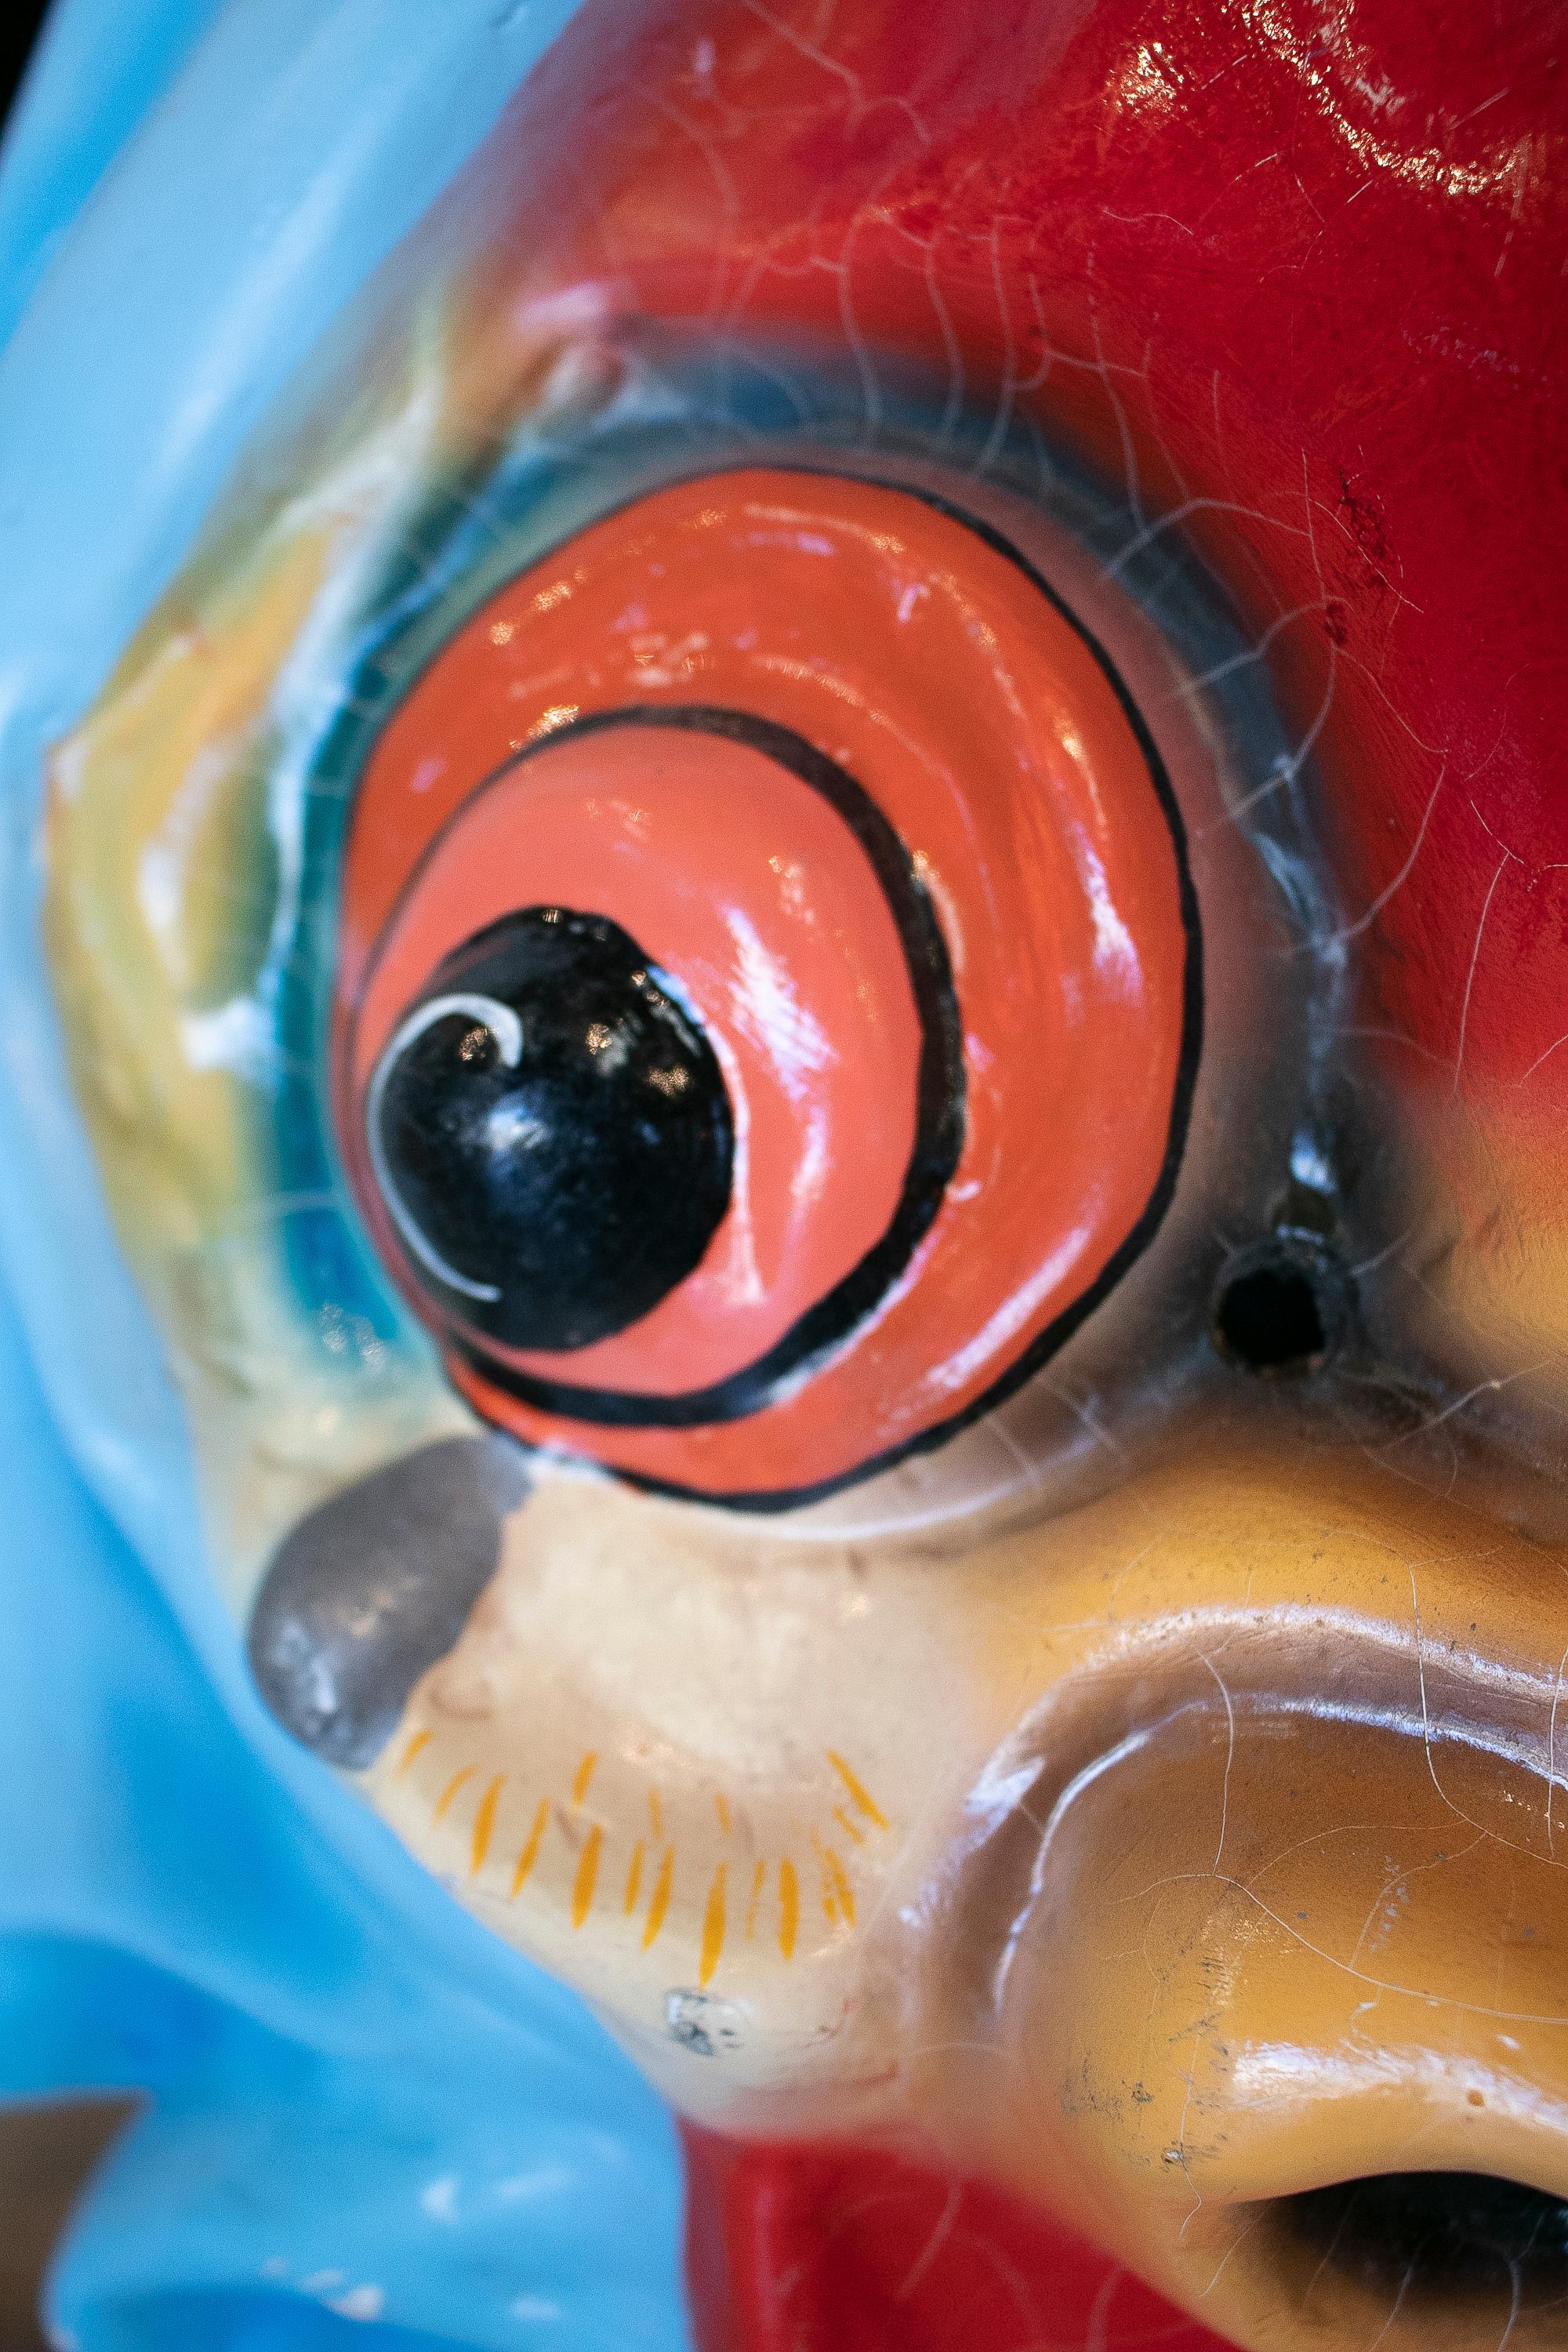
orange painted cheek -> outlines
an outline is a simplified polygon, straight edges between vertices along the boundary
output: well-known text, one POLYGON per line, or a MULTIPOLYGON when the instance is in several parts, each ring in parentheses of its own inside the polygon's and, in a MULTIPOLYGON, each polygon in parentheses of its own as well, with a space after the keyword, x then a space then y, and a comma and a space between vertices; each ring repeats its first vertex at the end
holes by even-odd
POLYGON ((1159 1223, 1181 1150, 1201 1018, 1196 924, 1176 811, 1151 741, 1105 654, 1005 541, 928 498, 852 478, 754 468, 669 487, 595 524, 495 594, 431 662, 380 738, 360 779, 345 864, 337 1044, 342 1143, 367 1219, 397 1277, 444 1339, 454 1376, 483 1412, 529 1439, 576 1447, 636 1475, 742 1502, 816 1489, 940 1435, 1061 1343, 1159 1223), (725 1092, 727 1200, 700 1255, 655 1301, 584 1342, 517 1342, 420 1259, 381 1183, 364 1124, 384 1058, 468 950, 535 909, 537 919, 606 923, 703 1035, 725 1092))

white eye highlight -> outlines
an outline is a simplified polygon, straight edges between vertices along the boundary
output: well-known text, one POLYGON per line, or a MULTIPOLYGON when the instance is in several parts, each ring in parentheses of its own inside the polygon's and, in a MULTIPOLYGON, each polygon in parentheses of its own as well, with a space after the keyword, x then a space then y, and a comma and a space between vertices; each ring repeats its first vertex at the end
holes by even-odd
POLYGON ((381 1107, 387 1081, 402 1055, 430 1027, 453 1014, 471 1021, 494 1037, 503 1065, 510 1069, 519 1066, 523 1050, 523 1028, 517 1012, 499 1000, 482 993, 454 992, 432 999, 416 1008, 397 1028, 379 1058, 366 1098, 366 1138, 373 1171, 386 1209, 409 1251, 444 1285, 478 1300, 495 1301, 502 1295, 498 1286, 474 1281, 453 1268, 428 1241, 401 1199, 395 1185, 381 1139, 381 1107))

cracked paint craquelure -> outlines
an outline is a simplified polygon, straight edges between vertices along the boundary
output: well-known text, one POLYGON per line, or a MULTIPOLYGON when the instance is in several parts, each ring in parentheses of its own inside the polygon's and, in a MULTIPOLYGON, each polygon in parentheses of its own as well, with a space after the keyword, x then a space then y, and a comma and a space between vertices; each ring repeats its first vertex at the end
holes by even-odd
POLYGON ((485 1927, 582 1990, 689 2125, 694 2310, 710 2352, 1024 2352, 1079 2295, 1074 2344, 1547 2347, 1568 2341, 1568 1916, 1563 1886, 1565 982, 1561 13, 1124 0, 911 9, 878 0, 589 2, 258 437, 191 559, 50 761, 43 927, 75 1083, 123 1248, 159 1320, 201 1465, 208 1549, 268 1702, 485 1927))

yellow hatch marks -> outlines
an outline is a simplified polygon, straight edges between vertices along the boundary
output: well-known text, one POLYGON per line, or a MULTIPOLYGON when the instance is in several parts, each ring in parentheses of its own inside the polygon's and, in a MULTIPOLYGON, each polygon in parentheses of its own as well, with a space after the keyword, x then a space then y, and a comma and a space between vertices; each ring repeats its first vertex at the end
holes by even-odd
POLYGON ((470 1876, 477 1877, 482 1869, 488 1854, 494 1830, 497 1811, 506 1775, 495 1776, 480 1798, 473 1821, 470 1857, 470 1876))
POLYGON ((797 1874, 792 1862, 785 1857, 779 1864, 779 1920, 778 1941, 782 1957, 787 1961, 793 1958, 798 1932, 799 1914, 799 1888, 797 1874))
MULTIPOLYGON (((627 1858, 619 1914, 632 1921, 647 1898, 640 1936, 640 1950, 649 1952, 665 1929, 674 1893, 678 1847, 665 1838, 665 1806, 658 1789, 646 1790, 651 1840, 637 1838, 627 1858), (651 1853, 659 1856, 648 1885, 651 1853)), ((594 1912, 607 1840, 615 1833, 603 1821, 590 1821, 580 1845, 567 1811, 558 1811, 563 1839, 576 1853, 570 1902, 571 1926, 581 1931, 594 1912)), ((889 1832, 889 1819, 843 1756, 826 1749, 825 1756, 847 1800, 830 1806, 831 1819, 847 1842, 844 1853, 866 1845, 869 1828, 889 1832)), ((726 1791, 717 1790, 711 1801, 721 1839, 740 1840, 749 1879, 743 1918, 744 1938, 754 1940, 774 1864, 750 1852, 751 1832, 726 1791)), ((718 1860, 709 1884, 699 1937, 698 1982, 705 1990, 720 1969, 730 1927, 730 1859, 718 1860)), ((809 1829, 817 1871, 823 1916, 830 1929, 855 1927, 858 1896, 843 1854, 809 1829)), ((797 1862, 787 1854, 777 1859, 774 1923, 778 1950, 786 1963, 795 1958, 800 1934, 802 1887, 797 1862)), ((500 1772, 482 1787, 470 1824, 468 1875, 478 1879, 490 1856, 508 1776, 500 1772)), ((515 1901, 540 1862, 553 1807, 549 1797, 540 1799, 513 1867, 509 1898, 515 1901)), ((442 1821, 479 1769, 472 1762, 452 1774, 434 1803, 433 1821, 442 1821)), ((584 1751, 571 1783, 571 1808, 581 1810, 595 1780, 600 1751, 584 1751)), ((431 1727, 411 1733, 395 1769, 407 1770, 433 1738, 431 1727)), ((742 1925, 737 1890, 735 1925, 742 1925)))
POLYGON ((847 1925, 853 1927, 856 1918, 856 1906, 854 1894, 842 1863, 832 1848, 826 1848, 822 1850, 823 1867, 831 1885, 837 1906, 847 1925))
POLYGON ((667 1847, 662 1856, 654 1889, 641 1945, 643 1951, 648 1950, 656 1940, 663 1926, 669 1904, 673 1880, 675 1856, 673 1847, 667 1847))
POLYGON ((842 1781, 857 1811, 881 1831, 889 1829, 889 1821, 846 1760, 836 1751, 826 1750, 826 1759, 842 1781))
POLYGON ((600 1825, 595 1824, 590 1830, 582 1851, 574 1887, 572 1917, 574 1929, 581 1929, 588 1916, 594 1902, 604 1831, 600 1825))
POLYGON ((445 1816, 460 1790, 474 1777, 478 1769, 477 1765, 470 1764, 452 1776, 435 1805, 433 1819, 439 1822, 445 1816))
POLYGON ((634 1848, 628 1870, 623 1906, 623 1916, 630 1916, 637 1907, 640 1888, 645 1846, 639 1838, 634 1848))
POLYGON ((704 1916, 699 1973, 699 1988, 707 1988, 716 1971, 724 1944, 726 1923, 725 1901, 727 1865, 721 1862, 716 1868, 710 1890, 704 1916))
POLYGON ((550 1812, 549 1800, 540 1800, 528 1838, 519 1854, 513 1875, 510 1891, 510 1899, 516 1899, 536 1863, 550 1812))

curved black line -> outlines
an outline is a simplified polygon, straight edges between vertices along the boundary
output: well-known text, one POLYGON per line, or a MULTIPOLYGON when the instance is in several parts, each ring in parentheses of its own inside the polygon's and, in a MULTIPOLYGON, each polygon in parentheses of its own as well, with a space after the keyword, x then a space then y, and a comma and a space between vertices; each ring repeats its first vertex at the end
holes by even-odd
MULTIPOLYGON (((916 1132, 895 1211, 885 1231, 852 1268, 752 1363, 704 1388, 669 1395, 586 1387, 523 1371, 479 1340, 447 1328, 446 1344, 487 1381, 522 1403, 553 1415, 598 1426, 682 1428, 742 1419, 765 1406, 784 1378, 807 1368, 863 1320, 896 1280, 934 1218, 962 1151, 964 1130, 964 1078, 961 1023, 946 945, 911 856, 875 802, 844 769, 790 729, 745 711, 696 705, 626 706, 584 717, 543 737, 485 778, 453 811, 437 841, 479 795, 536 755, 569 739, 630 724, 714 735, 757 751, 822 794, 861 844, 889 906, 902 948, 921 1032, 916 1093, 916 1132)), ((422 857, 398 898, 402 905, 426 864, 422 857)))
MULTIPOLYGON (((1165 1152, 1143 1210, 1101 1272, 983 1393, 953 1414, 837 1474, 797 1487, 754 1491, 703 1488, 605 1464, 614 1475, 641 1490, 757 1514, 778 1514, 823 1499, 905 1461, 936 1449, 994 1411, 1021 1388, 1070 1339, 1113 1290, 1154 1238, 1173 1197, 1190 1125, 1204 1034, 1203 939, 1196 889, 1192 877, 1185 825, 1170 776, 1142 712, 1103 645, 1024 553, 996 527, 931 488, 824 465, 796 463, 773 456, 766 469, 814 478, 870 482, 917 500, 963 527, 1021 572, 1081 641, 1107 681, 1135 738, 1170 837, 1177 872, 1178 908, 1185 942, 1182 1031, 1165 1152)), ((754 453, 657 487, 759 469, 759 457, 754 453)), ((664 706, 657 711, 657 723, 679 724, 682 706, 664 706)), ((474 788, 476 794, 515 764, 510 759, 474 788)), ((613 723, 618 714, 606 712, 577 725, 613 723)), ((529 748, 530 753, 559 740, 563 729, 529 748)), ((627 509, 653 493, 646 488, 625 503, 627 509)), ((405 887, 405 896, 425 864, 422 857, 405 887)))
MULTIPOLYGON (((885 485, 921 501, 970 530, 1023 573, 1080 639, 1104 676, 1133 732, 1171 837, 1177 872, 1178 905, 1185 944, 1183 993, 1183 1026, 1165 1152, 1143 1211, 1094 1282, 1042 1332, 985 1391, 950 1417, 831 1476, 794 1488, 729 1491, 704 1488, 606 1465, 617 1478, 643 1491, 763 1515, 780 1514, 827 1497, 904 1461, 932 1451, 986 1416, 1020 1390, 1095 1312, 1153 1240, 1173 1196, 1187 1139, 1203 1044, 1204 1009, 1202 925, 1184 819, 1170 776, 1142 711, 1105 647, 1032 563, 999 530, 934 490, 901 483, 885 485)), ((834 478, 834 468, 773 464, 772 469, 834 478)), ((753 458, 725 471, 755 470, 753 458)), ((862 481, 879 478, 839 473, 837 478, 862 481)))

